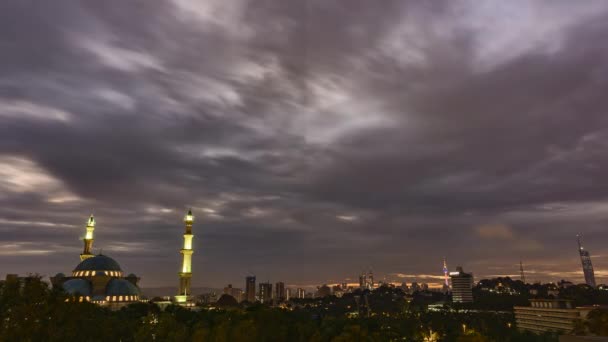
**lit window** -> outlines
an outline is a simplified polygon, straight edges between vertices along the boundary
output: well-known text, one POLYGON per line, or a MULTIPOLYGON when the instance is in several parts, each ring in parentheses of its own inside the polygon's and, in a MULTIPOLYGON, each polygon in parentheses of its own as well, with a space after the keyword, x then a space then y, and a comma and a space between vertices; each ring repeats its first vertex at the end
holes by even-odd
POLYGON ((82 302, 83 301, 83 297, 81 295, 79 298, 79 302, 82 302))
POLYGON ((96 275, 96 271, 92 271, 91 274, 91 276, 95 276, 96 275))
POLYGON ((116 301, 116 296, 113 296, 112 299, 112 301, 116 301))
POLYGON ((110 296, 106 296, 106 301, 110 301, 110 296))
POLYGON ((89 271, 86 271, 85 274, 85 276, 89 276, 89 271))
POLYGON ((86 296, 86 300, 89 301, 90 301, 90 297, 88 296, 86 296))
POLYGON ((119 301, 123 301, 123 296, 119 296, 119 301))

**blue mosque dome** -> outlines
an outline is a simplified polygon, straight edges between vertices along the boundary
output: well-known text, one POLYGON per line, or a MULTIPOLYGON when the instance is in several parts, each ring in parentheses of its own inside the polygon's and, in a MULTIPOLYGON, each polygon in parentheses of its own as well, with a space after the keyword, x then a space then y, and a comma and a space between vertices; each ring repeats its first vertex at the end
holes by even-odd
POLYGON ((79 263, 74 270, 75 271, 121 271, 120 265, 113 259, 107 256, 101 254, 96 256, 88 258, 79 263))
POLYGON ((83 296, 90 296, 91 292, 91 287, 89 282, 85 279, 75 278, 76 279, 71 279, 67 281, 62 284, 64 291, 71 295, 79 294, 83 296))
POLYGON ((111 296, 116 295, 120 295, 127 296, 131 295, 135 296, 139 296, 139 289, 134 285, 130 282, 124 279, 112 279, 108 284, 106 288, 106 294, 111 296))

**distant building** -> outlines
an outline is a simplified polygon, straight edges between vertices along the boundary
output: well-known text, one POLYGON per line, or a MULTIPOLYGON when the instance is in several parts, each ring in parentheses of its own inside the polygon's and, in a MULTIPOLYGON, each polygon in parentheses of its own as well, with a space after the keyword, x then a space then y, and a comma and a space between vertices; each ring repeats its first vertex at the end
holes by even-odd
POLYGON ((364 273, 359 276, 359 287, 363 289, 364 288, 366 287, 367 281, 367 277, 365 273, 364 273))
POLYGON ((285 301, 286 299, 286 291, 284 282, 279 282, 275 283, 275 297, 274 295, 275 300, 280 301, 285 301))
POLYGON ((416 282, 412 282, 410 289, 411 293, 412 293, 420 291, 420 287, 418 283, 416 282))
POLYGON ((331 295, 331 291, 330 287, 325 284, 319 287, 318 288, 317 293, 317 297, 326 297, 331 295))
POLYGON ((246 279, 245 294, 245 298, 248 302, 253 303, 256 301, 256 277, 254 276, 247 276, 246 279))
POLYGON ((259 291, 258 295, 260 303, 265 303, 267 304, 272 302, 272 284, 267 282, 268 283, 260 283, 259 286, 259 291))
POLYGON ((570 301, 549 299, 530 299, 531 306, 515 306, 514 308, 517 327, 521 330, 525 330, 537 333, 549 332, 568 333, 572 331, 574 327, 574 322, 579 319, 586 319, 587 313, 596 307, 583 307, 573 308, 570 301))
POLYGON ((594 272, 589 251, 584 249, 581 243, 581 239, 580 235, 577 235, 578 241, 579 252, 580 256, 586 284, 594 288, 596 287, 596 284, 594 272))
POLYGON ((228 286, 224 288, 223 294, 224 292, 224 294, 232 296, 237 302, 241 302, 243 299, 243 292, 241 289, 232 287, 232 284, 228 284, 228 286))
POLYGON ((285 293, 285 300, 288 301, 293 297, 293 289, 289 288, 286 288, 285 293))
POLYGON ((462 267, 459 266, 455 269, 458 271, 449 273, 451 279, 452 287, 452 298, 453 302, 458 303, 466 303, 473 302, 472 287, 473 289, 473 274, 464 272, 462 267))
POLYGON ((297 288, 296 293, 296 298, 301 299, 307 298, 306 297, 306 291, 302 288, 297 288))

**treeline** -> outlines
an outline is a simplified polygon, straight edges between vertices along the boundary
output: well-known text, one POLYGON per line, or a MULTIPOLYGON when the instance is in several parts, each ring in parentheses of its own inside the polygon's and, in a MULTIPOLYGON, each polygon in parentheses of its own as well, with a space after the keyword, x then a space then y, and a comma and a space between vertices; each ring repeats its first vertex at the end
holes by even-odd
MULTIPOLYGON (((8 281, 0 284, 0 341, 219 341, 392 341, 557 341, 553 336, 539 336, 520 333, 515 329, 512 315, 493 313, 471 313, 431 312, 411 309, 388 290, 368 294, 371 310, 362 310, 363 314, 352 317, 329 309, 335 302, 348 299, 329 298, 321 302, 294 307, 289 310, 258 305, 232 308, 203 308, 199 311, 189 311, 177 306, 171 306, 162 312, 155 304, 139 303, 114 311, 88 303, 66 302, 66 294, 53 290, 38 277, 29 277, 18 281, 8 281)), ((345 303, 345 310, 354 310, 345 303)))

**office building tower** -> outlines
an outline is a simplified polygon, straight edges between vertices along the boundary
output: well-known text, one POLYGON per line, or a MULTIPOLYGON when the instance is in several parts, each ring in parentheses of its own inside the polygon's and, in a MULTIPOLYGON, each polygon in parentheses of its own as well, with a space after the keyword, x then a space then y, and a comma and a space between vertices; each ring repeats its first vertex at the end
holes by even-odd
POLYGON ((260 303, 265 303, 267 304, 272 302, 272 284, 267 282, 265 283, 260 283, 259 286, 259 291, 258 295, 260 303))
POLYGON ((296 298, 301 299, 307 298, 306 297, 306 291, 302 288, 298 288, 296 294, 296 298))
POLYGON ((578 241, 579 252, 581 260, 585 281, 585 283, 591 287, 595 288, 596 286, 594 271, 592 264, 590 255, 589 251, 584 249, 581 243, 581 239, 580 235, 577 235, 578 241))
POLYGON ((464 303, 473 302, 473 296, 472 292, 473 284, 473 274, 464 272, 462 267, 456 267, 457 272, 450 272, 449 274, 451 278, 452 288, 452 296, 453 302, 458 303, 464 303))
POLYGON ((246 279, 245 294, 245 298, 248 302, 253 303, 256 301, 256 277, 254 276, 247 276, 246 279))
POLYGON ((285 284, 282 282, 279 282, 275 283, 275 297, 274 295, 275 300, 279 301, 285 301, 286 299, 285 284))
POLYGON ((285 293, 285 300, 288 301, 293 297, 293 290, 290 288, 286 288, 285 293))
POLYGON ((520 278, 523 283, 526 283, 524 270, 522 261, 520 259, 520 278))

